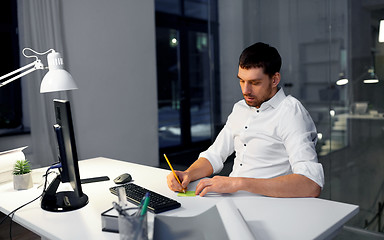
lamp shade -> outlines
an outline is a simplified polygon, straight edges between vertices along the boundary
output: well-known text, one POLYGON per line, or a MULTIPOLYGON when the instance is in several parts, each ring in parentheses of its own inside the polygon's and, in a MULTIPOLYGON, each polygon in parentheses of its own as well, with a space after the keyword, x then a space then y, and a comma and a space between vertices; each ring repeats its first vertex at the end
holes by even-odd
POLYGON ((60 53, 54 51, 49 53, 47 57, 49 71, 44 77, 41 83, 40 90, 41 93, 61 91, 78 89, 77 85, 72 77, 68 72, 64 70, 63 65, 63 60, 60 53))
POLYGON ((363 82, 367 84, 378 83, 379 81, 379 80, 376 74, 375 73, 373 68, 370 68, 367 73, 363 80, 363 82))
POLYGON ((336 85, 340 86, 345 85, 349 82, 347 78, 346 78, 344 73, 342 71, 339 75, 339 79, 336 81, 336 85))

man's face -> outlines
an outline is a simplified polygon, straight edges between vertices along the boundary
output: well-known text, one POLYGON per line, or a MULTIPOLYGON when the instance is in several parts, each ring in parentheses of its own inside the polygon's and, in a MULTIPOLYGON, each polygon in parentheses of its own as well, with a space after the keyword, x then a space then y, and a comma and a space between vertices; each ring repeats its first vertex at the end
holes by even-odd
POLYGON ((268 75, 264 73, 262 68, 256 68, 244 69, 239 67, 238 73, 238 77, 240 81, 241 90, 245 100, 248 105, 250 106, 259 108, 263 102, 267 101, 275 95, 277 91, 277 86, 280 80, 280 74, 276 73, 272 78, 268 75))

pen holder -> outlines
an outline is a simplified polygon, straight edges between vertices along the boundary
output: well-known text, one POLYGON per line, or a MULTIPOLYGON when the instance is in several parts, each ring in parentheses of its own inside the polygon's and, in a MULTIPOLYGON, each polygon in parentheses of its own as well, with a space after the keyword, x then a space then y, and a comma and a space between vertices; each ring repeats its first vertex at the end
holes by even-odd
POLYGON ((143 214, 144 215, 137 214, 133 214, 131 215, 127 213, 130 212, 135 209, 139 210, 137 209, 139 208, 130 208, 125 211, 126 214, 119 214, 118 218, 118 222, 119 230, 120 240, 148 240, 148 234, 147 217, 147 213, 143 214))

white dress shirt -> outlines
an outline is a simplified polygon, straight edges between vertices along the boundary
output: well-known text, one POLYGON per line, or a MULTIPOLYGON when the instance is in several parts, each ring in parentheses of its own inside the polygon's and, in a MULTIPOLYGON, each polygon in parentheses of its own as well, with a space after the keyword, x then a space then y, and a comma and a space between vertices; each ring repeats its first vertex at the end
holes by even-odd
POLYGON ((220 172, 227 157, 235 151, 236 153, 233 169, 230 175, 232 177, 270 178, 294 173, 303 175, 314 181, 322 188, 325 180, 322 166, 318 161, 315 147, 317 140, 317 132, 313 121, 309 114, 302 104, 295 98, 291 96, 286 96, 281 87, 278 92, 269 100, 265 102, 258 108, 248 106, 244 100, 237 102, 234 106, 232 112, 229 116, 225 125, 217 137, 214 143, 205 151, 200 153, 199 157, 203 157, 209 160, 215 173, 220 172))

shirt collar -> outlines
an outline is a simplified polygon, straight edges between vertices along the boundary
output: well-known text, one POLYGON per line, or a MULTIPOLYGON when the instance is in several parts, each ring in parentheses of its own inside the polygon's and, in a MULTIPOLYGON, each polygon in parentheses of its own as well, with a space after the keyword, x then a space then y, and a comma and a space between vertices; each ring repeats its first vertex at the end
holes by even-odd
POLYGON ((270 106, 274 108, 277 108, 280 103, 286 98, 286 96, 283 89, 281 88, 279 88, 279 89, 275 95, 269 100, 265 102, 261 105, 261 108, 264 108, 270 106), (263 106, 264 105, 266 106, 263 106))

